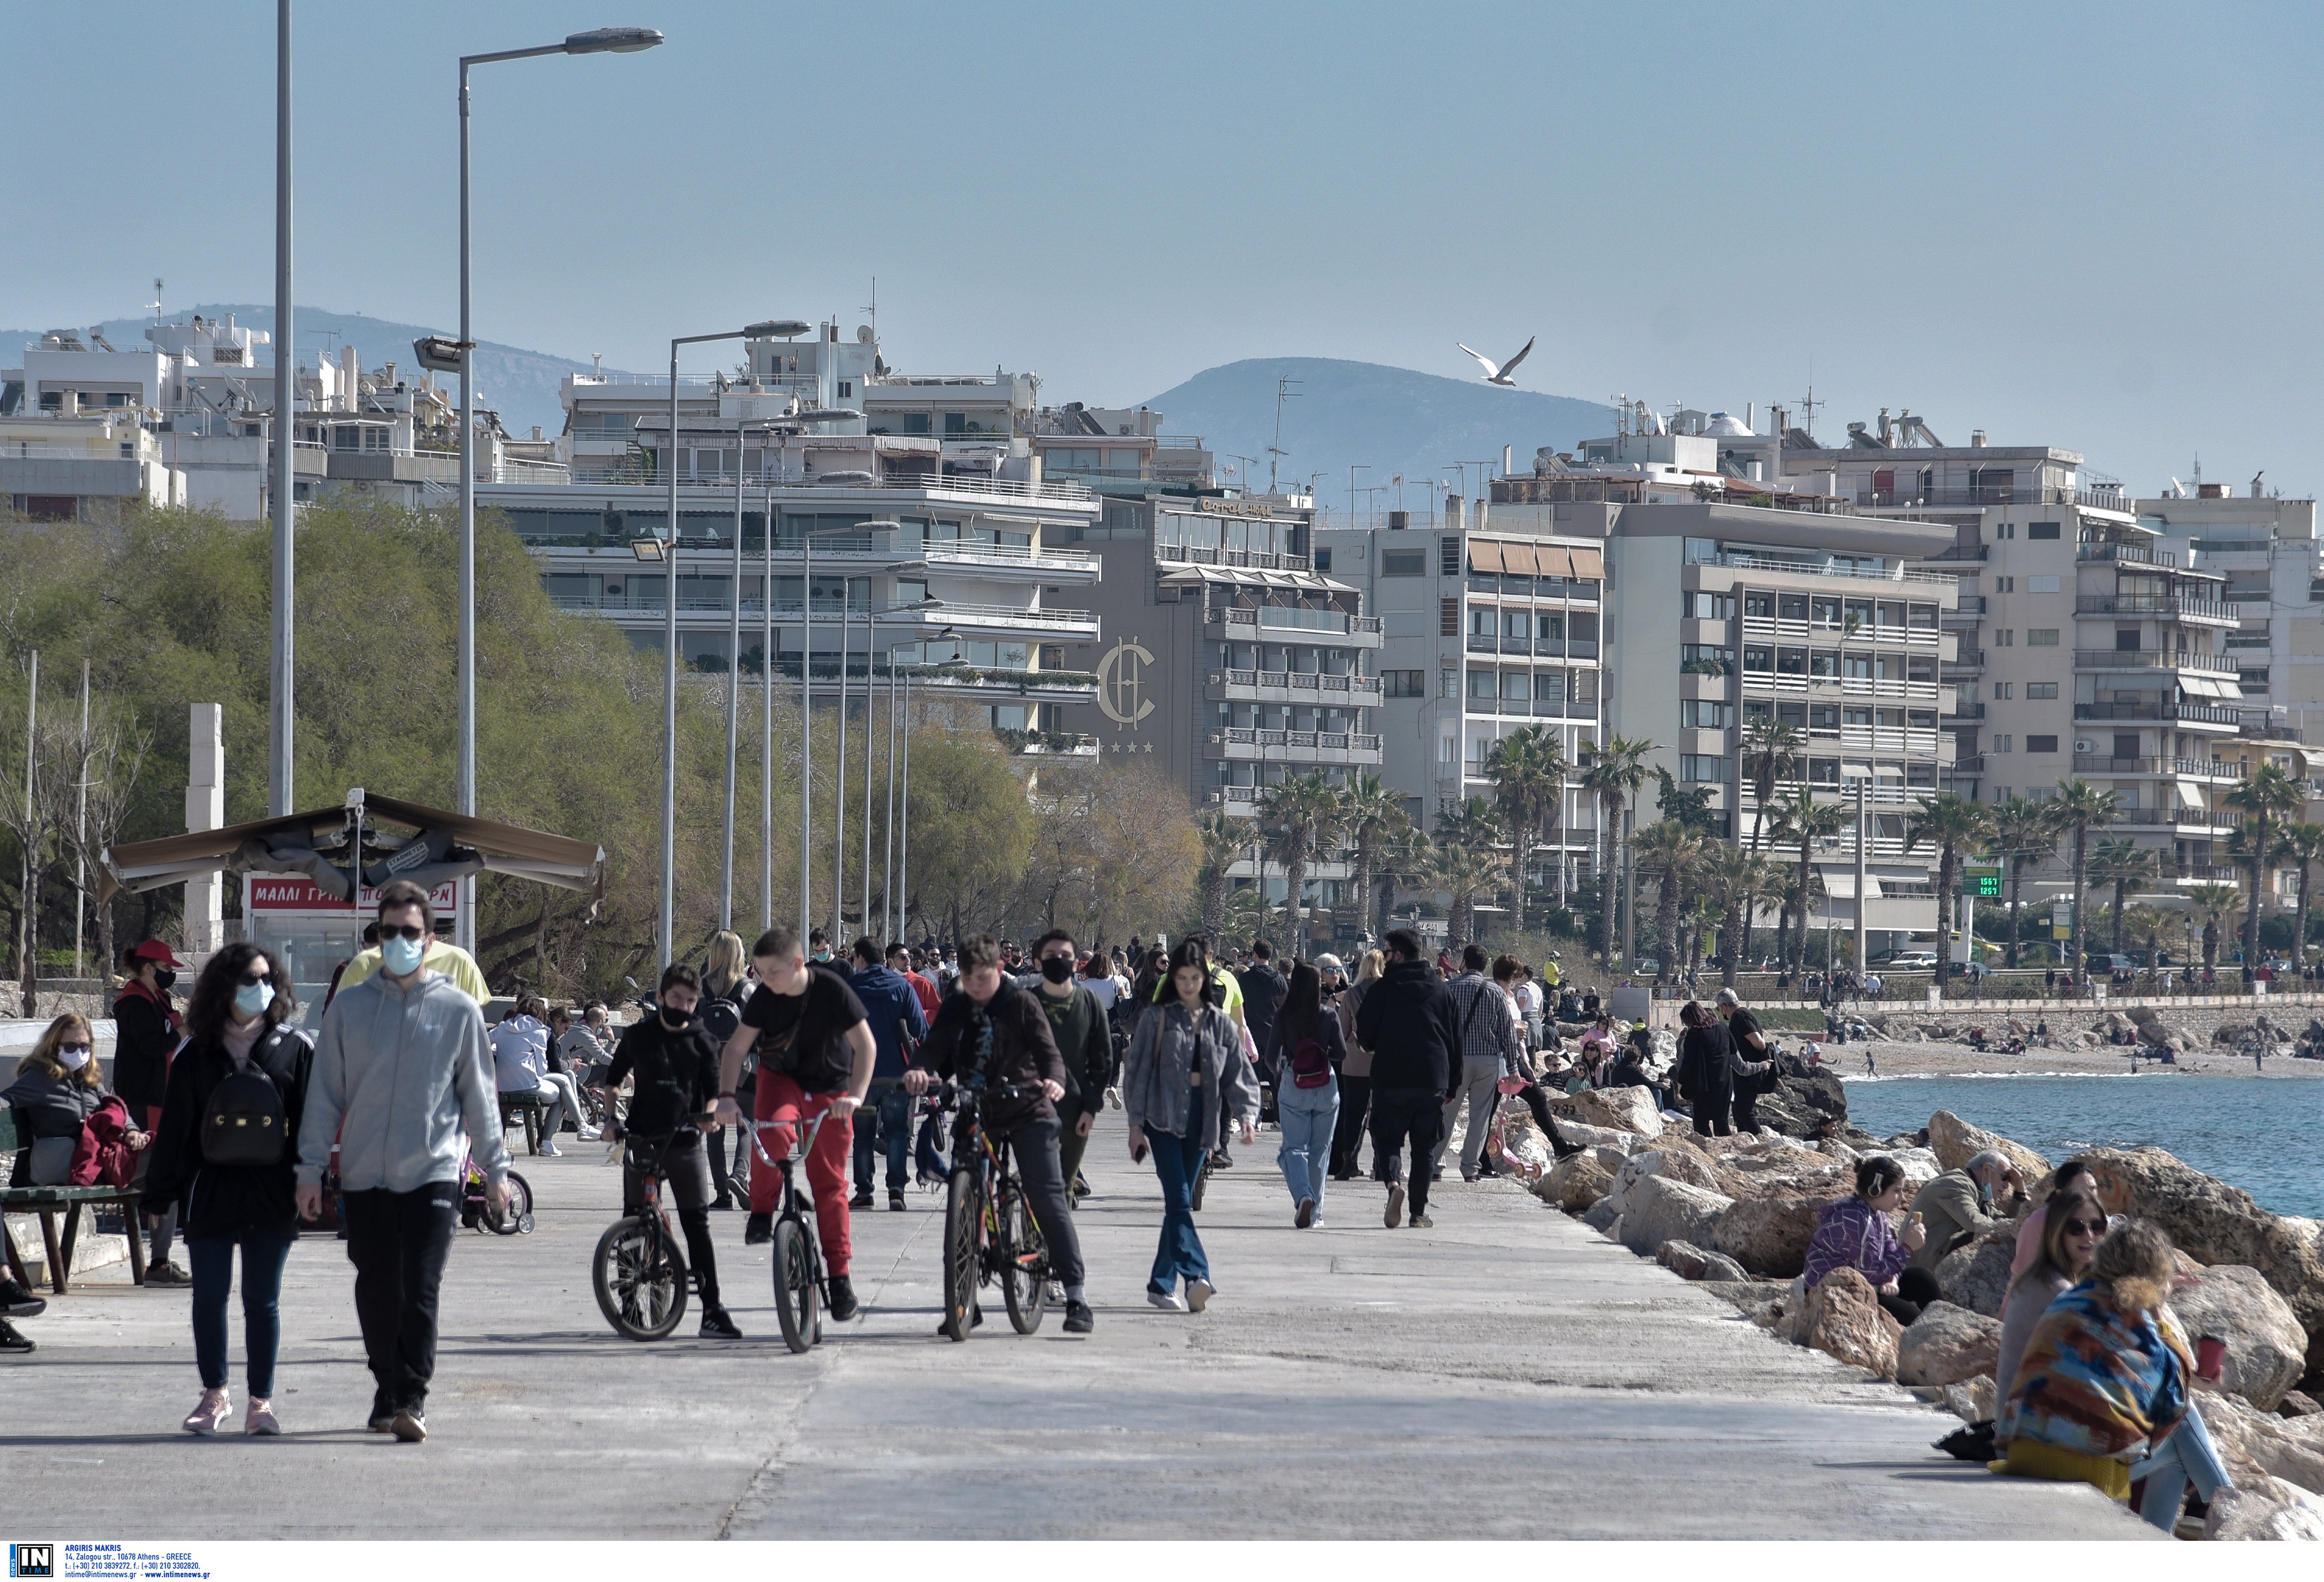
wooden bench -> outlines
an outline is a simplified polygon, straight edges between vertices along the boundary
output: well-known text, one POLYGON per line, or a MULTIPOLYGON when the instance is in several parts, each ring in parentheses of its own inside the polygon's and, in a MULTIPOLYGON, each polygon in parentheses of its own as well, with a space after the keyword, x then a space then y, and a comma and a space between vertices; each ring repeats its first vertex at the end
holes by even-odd
MULTIPOLYGON (((59 1296, 68 1295, 71 1258, 79 1236, 85 1209, 115 1206, 123 1215, 134 1284, 143 1286, 145 1277, 145 1248, 138 1220, 141 1189, 103 1185, 87 1187, 36 1186, 0 1188, 0 1219, 12 1213, 37 1215, 41 1222, 51 1288, 59 1296), (60 1238, 58 1219, 61 1214, 64 1221, 60 1238)), ((12 1108, 0 1106, 0 1158, 13 1163, 20 1145, 12 1108)), ((4 1225, 0 1223, 0 1239, 11 1274, 29 1290, 34 1285, 4 1225)))
POLYGON ((503 1092, 498 1095, 501 1123, 503 1132, 512 1124, 521 1121, 529 1154, 540 1154, 546 1119, 555 1112, 549 1103, 531 1094, 503 1092))

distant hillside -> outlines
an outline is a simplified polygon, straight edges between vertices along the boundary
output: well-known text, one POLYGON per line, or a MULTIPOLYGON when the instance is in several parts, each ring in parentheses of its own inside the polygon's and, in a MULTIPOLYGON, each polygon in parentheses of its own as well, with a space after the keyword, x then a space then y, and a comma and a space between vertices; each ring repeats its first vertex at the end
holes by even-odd
MULTIPOLYGON (((1258 457, 1253 483, 1263 488, 1268 451, 1275 432, 1277 380, 1285 375, 1302 382, 1283 409, 1281 478, 1304 481, 1316 474, 1321 500, 1337 510, 1345 510, 1351 464, 1370 469, 1357 474, 1356 486, 1388 485, 1398 473, 1407 479, 1406 504, 1419 510, 1427 495, 1417 484, 1453 473, 1453 463, 1488 461, 1498 469, 1504 446, 1513 446, 1516 470, 1528 473, 1536 447, 1571 449, 1581 437, 1611 433, 1613 409, 1597 403, 1353 361, 1315 358, 1276 358, 1240 361, 1206 370, 1146 403, 1163 414, 1170 433, 1201 435, 1224 472, 1230 454, 1258 457)), ((1393 504, 1393 494, 1375 497, 1383 509, 1393 504)))
MULTIPOLYGON (((551 437, 561 431, 565 418, 557 393, 566 373, 589 371, 592 364, 483 340, 477 350, 478 387, 483 401, 501 412, 503 424, 513 435, 523 437, 536 425, 551 437)), ((319 351, 354 344, 369 371, 392 359, 406 369, 413 368, 410 342, 425 334, 449 334, 457 327, 451 323, 430 327, 397 323, 301 306, 297 311, 296 330, 302 360, 311 363, 319 351)), ((206 304, 171 310, 175 320, 198 312, 208 317, 232 314, 238 324, 272 333, 272 305, 206 304)), ((111 343, 121 349, 145 345, 143 332, 152 320, 143 316, 107 320, 98 327, 111 343)), ((41 330, 0 330, 0 362, 14 367, 21 346, 36 342, 50 326, 41 330)), ((86 334, 88 325, 72 326, 86 334)))

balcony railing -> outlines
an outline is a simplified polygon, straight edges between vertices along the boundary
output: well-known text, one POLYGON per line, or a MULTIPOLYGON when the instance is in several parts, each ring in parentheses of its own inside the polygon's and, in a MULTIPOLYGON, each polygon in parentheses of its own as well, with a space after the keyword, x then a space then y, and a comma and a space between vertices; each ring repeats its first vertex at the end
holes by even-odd
POLYGON ((2232 621, 2240 618, 2223 602, 2164 596, 2144 595, 2098 595, 2084 594, 2077 596, 2076 612, 2077 615, 2108 615, 2170 619, 2198 619, 2232 621))
POLYGON ((1868 570, 1819 561, 1794 560, 1733 551, 1720 552, 1714 559, 1698 557, 1693 564, 1714 564, 1733 568, 1801 575, 1821 579, 1833 576, 1879 582, 1958 585, 1958 579, 1949 574, 1910 571, 1902 563, 1884 570, 1868 570))
POLYGON ((1954 657, 1941 660, 1942 668, 1950 671, 1982 670, 1986 662, 1986 655, 1983 649, 1968 650, 1960 650, 1954 657))
POLYGON ((1356 675, 1231 668, 1212 677, 1215 681, 1223 678, 1224 685, 1255 689, 1360 694, 1376 698, 1381 689, 1379 677, 1356 675))
POLYGON ((2153 549, 2143 545, 2107 542, 2091 542, 2079 545, 2076 559, 2086 562, 2125 562, 2162 566, 2176 566, 2175 553, 2153 549))
POLYGON ((1970 704, 1956 704, 1951 717, 1957 720, 1984 720, 1987 714, 1987 705, 1981 702, 1970 704))
POLYGON ((1154 551, 1157 561, 1303 572, 1311 569, 1307 556, 1176 545, 1156 545, 1154 551))
POLYGON ((2238 667, 2233 658, 2189 651, 2175 652, 2144 649, 2125 650, 2121 649, 2084 650, 2077 648, 2073 655, 2075 668, 2092 670, 2131 669, 2177 669, 2209 675, 2231 676, 2237 674, 2238 667))
POLYGON ((1948 765, 1941 765, 1941 768, 1958 777, 1972 777, 1981 776, 1986 766, 1982 754, 1970 757, 1957 759, 1948 765))
POLYGON ((2117 806, 2114 815, 2116 823, 2145 826, 2176 826, 2217 829, 2233 828, 2237 821, 2230 814, 2197 808, 2125 808, 2117 806))
POLYGON ((2073 710, 2076 721, 2172 722, 2239 725, 2241 711, 2230 707, 2190 703, 2163 702, 2157 704, 2078 703, 2073 710))

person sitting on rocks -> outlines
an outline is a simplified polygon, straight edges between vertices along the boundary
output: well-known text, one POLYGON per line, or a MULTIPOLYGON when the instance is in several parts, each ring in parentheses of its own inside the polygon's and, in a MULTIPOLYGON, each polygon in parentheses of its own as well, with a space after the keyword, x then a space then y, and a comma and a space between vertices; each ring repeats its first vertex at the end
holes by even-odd
POLYGON ((2007 1438, 2003 1408, 2008 1403, 2020 1361, 2034 1329, 2053 1301, 2086 1276, 2096 1252, 2107 1231, 2107 1218, 2089 1188, 2087 1166, 2073 1179, 2062 1166, 2058 1176, 2062 1182, 2028 1219, 2026 1228, 2036 1230, 2031 1257, 2014 1271, 2002 1304, 2002 1325, 1995 1377, 1997 1411, 1995 1430, 1997 1444, 2007 1438))
POLYGON ((1990 1148, 1973 1156, 1961 1167, 1941 1173, 1922 1188, 1913 1201, 1913 1212, 1924 1220, 1929 1233, 1911 1261, 1914 1266, 1933 1273, 1945 1255, 1969 1243, 1995 1222, 1997 1203, 2006 1191, 2012 1205, 2026 1191, 2023 1175, 2006 1154, 1990 1148))
POLYGON ((1873 1288, 1882 1307, 1908 1328, 1940 1294, 1934 1276, 1924 1270, 1908 1267, 1911 1254, 1921 1247, 1924 1234, 1919 1223, 1908 1223, 1900 1239, 1890 1218, 1904 1207, 1908 1180, 1903 1166, 1886 1155, 1873 1155, 1858 1162, 1855 1193, 1821 1208, 1803 1271, 1803 1290, 1812 1290, 1837 1267, 1854 1267, 1873 1288))
POLYGON ((2094 1172, 2087 1160, 2076 1155, 2061 1164, 2052 1174, 2050 1191, 2043 1203, 2034 1208, 2020 1225, 2016 1237, 2011 1268, 2012 1280, 2020 1275, 2042 1255, 2050 1208, 2076 1187, 2094 1194, 2097 1190, 2094 1172))

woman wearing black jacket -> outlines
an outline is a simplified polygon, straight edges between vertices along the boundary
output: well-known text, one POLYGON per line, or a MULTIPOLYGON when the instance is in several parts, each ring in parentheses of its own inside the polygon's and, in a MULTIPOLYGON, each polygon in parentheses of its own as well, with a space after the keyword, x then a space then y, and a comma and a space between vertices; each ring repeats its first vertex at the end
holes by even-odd
POLYGON ((186 1017, 188 1043, 171 1066, 144 1190, 147 1213, 177 1208, 192 1276, 192 1320, 202 1396, 182 1426, 197 1435, 215 1434, 230 1414, 226 1301, 233 1282, 235 1248, 240 1246, 249 1401, 244 1427, 253 1436, 281 1432, 271 1402, 280 1333, 278 1301, 282 1274, 299 1224, 294 1202, 296 1141, 311 1072, 313 1048, 304 1035, 283 1025, 297 1007, 287 978, 268 951, 245 943, 229 945, 209 959, 194 987, 186 1017), (252 1128, 281 1134, 275 1158, 264 1160, 268 1149, 206 1139, 206 1135, 252 1128), (212 1154, 249 1163, 213 1163, 212 1154))
POLYGON ((1698 1002, 1689 1000, 1680 1012, 1683 1028, 1675 1075, 1677 1086, 1692 1108, 1694 1130, 1700 1135, 1732 1136, 1731 1114, 1738 1079, 1761 1077, 1769 1068, 1768 1062, 1747 1062, 1738 1056, 1726 1025, 1698 1002))

